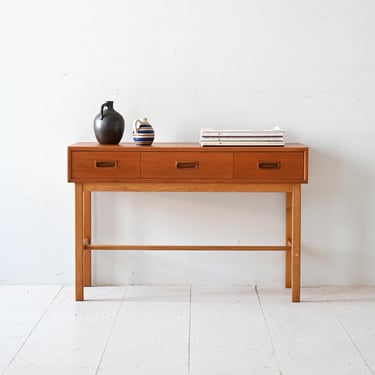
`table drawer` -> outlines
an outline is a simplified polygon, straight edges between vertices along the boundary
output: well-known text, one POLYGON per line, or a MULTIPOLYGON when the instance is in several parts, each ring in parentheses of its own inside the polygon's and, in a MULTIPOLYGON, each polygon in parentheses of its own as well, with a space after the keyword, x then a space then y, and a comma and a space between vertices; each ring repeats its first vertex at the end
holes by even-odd
POLYGON ((235 154, 234 163, 234 177, 241 179, 254 179, 254 181, 278 181, 282 182, 286 180, 296 182, 306 182, 307 171, 305 171, 305 152, 268 152, 240 152, 235 154))
POLYGON ((131 179, 140 177, 140 152, 89 152, 73 151, 71 155, 70 169, 71 167, 70 175, 72 180, 98 179, 111 180, 131 179))
POLYGON ((143 152, 141 156, 141 178, 165 179, 204 178, 232 178, 233 174, 233 154, 230 152, 143 152))

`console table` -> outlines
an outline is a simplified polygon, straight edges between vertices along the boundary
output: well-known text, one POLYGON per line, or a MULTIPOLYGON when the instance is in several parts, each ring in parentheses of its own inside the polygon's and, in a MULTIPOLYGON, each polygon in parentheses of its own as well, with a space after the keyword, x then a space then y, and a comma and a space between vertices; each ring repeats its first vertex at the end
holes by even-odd
POLYGON ((218 251, 224 250, 237 251, 285 251, 285 287, 292 289, 291 297, 293 302, 300 302, 300 234, 301 212, 301 183, 308 183, 308 148, 301 144, 288 144, 282 147, 202 147, 197 144, 175 143, 155 144, 151 146, 138 146, 126 143, 118 145, 102 145, 87 142, 74 144, 68 147, 68 181, 75 183, 75 275, 76 301, 84 300, 84 287, 91 286, 91 254, 93 250, 193 250, 218 251), (91 192, 112 192, 119 191, 146 192, 284 192, 286 197, 285 243, 281 246, 244 246, 138 245, 134 244, 118 245, 92 243, 91 216, 91 192))

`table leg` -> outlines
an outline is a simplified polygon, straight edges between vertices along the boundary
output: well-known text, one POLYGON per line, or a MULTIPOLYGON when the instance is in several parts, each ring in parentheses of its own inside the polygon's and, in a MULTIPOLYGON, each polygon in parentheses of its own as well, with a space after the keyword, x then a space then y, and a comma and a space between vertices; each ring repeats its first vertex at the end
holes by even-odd
MULTIPOLYGON (((91 192, 86 190, 83 194, 84 203, 83 201, 83 235, 84 241, 87 241, 90 245, 91 241, 91 192)), ((83 252, 83 286, 91 286, 91 250, 85 249, 83 252)))
POLYGON ((300 241, 301 233, 300 235, 301 217, 301 184, 294 184, 292 194, 292 247, 291 251, 292 255, 292 280, 291 284, 292 288, 292 302, 300 302, 300 241))
POLYGON ((80 183, 76 183, 75 186, 75 285, 76 301, 82 301, 84 297, 83 288, 83 185, 80 183))
MULTIPOLYGON (((286 196, 286 216, 285 221, 286 219, 285 226, 285 242, 286 246, 289 246, 292 240, 292 193, 287 191, 286 196)), ((286 251, 285 254, 285 288, 291 288, 291 251, 286 251)))

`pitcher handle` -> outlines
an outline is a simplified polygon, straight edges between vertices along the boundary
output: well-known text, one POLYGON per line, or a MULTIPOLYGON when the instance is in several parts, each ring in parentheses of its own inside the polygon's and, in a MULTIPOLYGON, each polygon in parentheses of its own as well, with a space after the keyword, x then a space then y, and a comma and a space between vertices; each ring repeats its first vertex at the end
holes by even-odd
POLYGON ((138 123, 142 123, 141 122, 138 118, 138 120, 135 120, 133 124, 133 134, 136 134, 138 129, 138 123))
POLYGON ((108 110, 108 102, 105 102, 105 103, 101 105, 100 116, 100 120, 103 120, 104 114, 104 108, 106 107, 108 110))

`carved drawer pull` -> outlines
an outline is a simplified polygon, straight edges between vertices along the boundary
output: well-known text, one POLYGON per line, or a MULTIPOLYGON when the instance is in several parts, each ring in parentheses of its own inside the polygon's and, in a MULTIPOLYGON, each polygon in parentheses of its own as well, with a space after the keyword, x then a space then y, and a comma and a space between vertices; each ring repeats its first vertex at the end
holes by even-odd
POLYGON ((199 165, 198 161, 176 161, 176 163, 175 165, 177 169, 196 169, 200 166, 199 165))
POLYGON ((99 161, 95 160, 95 167, 98 168, 116 168, 117 166, 117 161, 99 161))
POLYGON ((280 169, 281 165, 282 164, 278 161, 259 161, 258 164, 258 168, 261 169, 280 169))

